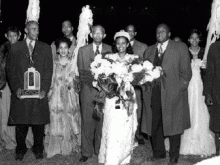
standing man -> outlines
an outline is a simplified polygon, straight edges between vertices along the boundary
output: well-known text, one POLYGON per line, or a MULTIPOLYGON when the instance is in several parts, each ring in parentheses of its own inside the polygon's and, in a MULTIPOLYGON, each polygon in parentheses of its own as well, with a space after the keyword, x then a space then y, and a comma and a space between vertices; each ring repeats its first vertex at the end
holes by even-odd
POLYGON ((165 24, 159 24, 156 29, 156 35, 157 43, 149 47, 144 55, 144 59, 152 62, 154 66, 161 66, 164 73, 162 77, 154 82, 152 86, 148 86, 143 95, 145 107, 143 116, 146 122, 146 127, 142 131, 146 133, 150 136, 153 153, 153 156, 147 160, 152 161, 165 158, 166 154, 164 143, 164 138, 165 136, 169 137, 170 143, 170 149, 169 154, 170 160, 170 164, 177 164, 179 156, 179 152, 180 146, 181 135, 184 131, 190 127, 190 118, 188 100, 188 93, 187 88, 192 75, 190 60, 188 49, 185 43, 181 42, 177 42, 170 39, 171 32, 169 27, 165 24))
POLYGON ((220 77, 219 72, 220 74, 220 67, 219 69, 220 63, 220 58, 219 54, 220 50, 220 40, 218 40, 210 46, 207 57, 207 61, 206 74, 204 80, 204 90, 203 92, 205 96, 205 102, 208 107, 209 107, 210 119, 210 127, 209 125, 210 130, 214 132, 215 134, 216 154, 217 155, 219 155, 220 151, 220 110, 219 112, 220 106, 220 77))
MULTIPOLYGON (((73 36, 73 32, 74 28, 72 24, 69 20, 66 20, 62 22, 62 32, 64 36, 65 37, 69 39, 71 39, 69 40, 73 43, 71 45, 69 55, 70 53, 71 57, 75 49, 76 45, 76 39, 74 35, 73 36)), ((57 54, 57 50, 55 44, 55 42, 52 42, 51 46, 52 50, 53 57, 54 59, 58 57, 57 54)))
POLYGON ((81 146, 82 156, 80 160, 82 162, 88 161, 86 160, 93 155, 93 149, 95 153, 98 156, 101 141, 102 127, 102 120, 98 121, 93 118, 92 115, 94 111, 95 106, 94 101, 95 97, 98 93, 98 90, 92 86, 92 81, 91 81, 93 78, 91 74, 90 68, 90 64, 93 62, 95 55, 104 53, 111 52, 111 46, 108 45, 102 42, 103 40, 106 36, 104 27, 100 25, 96 25, 92 27, 92 31, 90 35, 94 42, 90 44, 85 46, 81 47, 78 52, 78 59, 77 63, 79 72, 79 76, 80 80, 82 83, 82 87, 80 93, 81 117, 82 115, 82 130, 81 128, 82 136, 81 146), (94 145, 93 147, 93 143, 94 141, 94 145))
POLYGON ((42 159, 44 146, 43 147, 44 131, 44 126, 50 122, 49 109, 48 103, 47 94, 50 88, 53 68, 53 64, 52 57, 51 47, 45 43, 41 42, 37 40, 39 33, 39 27, 38 22, 34 21, 28 21, 26 24, 25 31, 27 35, 26 39, 22 41, 19 41, 11 46, 11 50, 8 56, 6 67, 9 85, 12 92, 11 97, 11 102, 10 113, 8 123, 10 125, 16 125, 16 141, 17 143, 15 160, 22 160, 27 150, 25 142, 29 126, 33 128, 32 129, 34 140, 34 144, 32 150, 35 155, 36 159, 42 159), (34 67, 40 74, 40 98, 21 98, 22 90, 20 90, 24 88, 24 74, 30 66, 34 66, 34 67))
MULTIPOLYGON (((130 41, 133 51, 134 54, 139 56, 141 58, 139 59, 143 59, 143 55, 145 52, 148 46, 145 44, 136 40, 135 37, 137 34, 136 27, 133 25, 131 24, 126 27, 126 31, 129 33, 130 37, 130 41)), ((141 132, 140 126, 141 124, 141 120, 143 108, 142 88, 138 86, 134 86, 137 99, 138 108, 137 111, 137 115, 138 125, 135 137, 138 144, 145 144, 144 138, 141 132)))

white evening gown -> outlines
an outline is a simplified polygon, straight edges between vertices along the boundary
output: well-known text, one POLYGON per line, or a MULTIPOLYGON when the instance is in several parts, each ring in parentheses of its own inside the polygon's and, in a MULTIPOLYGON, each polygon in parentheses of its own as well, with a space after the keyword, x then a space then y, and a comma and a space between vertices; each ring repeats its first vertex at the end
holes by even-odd
POLYGON ((208 109, 204 101, 205 97, 202 95, 203 89, 203 84, 200 73, 201 60, 199 59, 195 59, 197 60, 192 60, 191 64, 192 72, 192 77, 189 83, 188 92, 188 97, 190 110, 190 114, 191 128, 188 129, 184 131, 184 133, 181 138, 180 153, 180 154, 185 155, 203 155, 208 156, 216 153, 214 138, 214 134, 209 129, 209 121, 210 117, 209 114, 208 109))
POLYGON ((104 110, 104 118, 103 123, 102 134, 101 145, 98 158, 99 163, 103 163, 106 165, 117 165, 126 164, 130 163, 131 155, 133 150, 136 145, 135 141, 134 143, 135 134, 137 127, 137 115, 136 111, 137 109, 137 105, 135 102, 132 115, 128 116, 127 114, 127 110, 120 104, 121 109, 115 109, 115 102, 118 98, 119 97, 114 97, 111 99, 106 98, 106 102, 104 110))

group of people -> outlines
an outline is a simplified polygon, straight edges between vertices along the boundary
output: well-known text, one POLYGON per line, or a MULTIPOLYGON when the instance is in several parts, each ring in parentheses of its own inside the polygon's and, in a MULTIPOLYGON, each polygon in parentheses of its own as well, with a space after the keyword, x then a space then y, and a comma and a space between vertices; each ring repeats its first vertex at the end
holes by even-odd
POLYGON ((159 24, 156 29, 156 43, 151 46, 136 40, 137 30, 135 26, 130 24, 123 31, 117 32, 113 38, 114 42, 111 46, 103 42, 106 35, 105 28, 99 24, 92 26, 90 36, 93 42, 81 47, 76 54, 75 50, 78 41, 73 34, 73 25, 68 19, 62 23, 62 32, 64 36, 58 39, 49 45, 38 40, 39 30, 39 24, 34 21, 27 22, 25 26, 26 37, 19 42, 20 32, 16 27, 9 27, 6 33, 7 42, 1 46, 1 107, 1 119, 0 127, 1 143, 8 149, 15 149, 15 159, 22 161, 29 147, 37 159, 43 159, 45 150, 46 157, 50 158, 57 154, 67 155, 73 152, 82 153, 79 161, 86 162, 93 154, 98 155, 98 162, 106 165, 129 164, 134 148, 138 145, 145 144, 147 138, 151 141, 153 156, 149 157, 147 161, 155 161, 166 158, 166 150, 169 150, 170 164, 177 164, 180 154, 187 155, 204 155, 208 156, 219 152, 220 123, 218 110, 220 103, 219 97, 218 68, 220 60, 217 55, 219 42, 214 43, 210 48, 208 56, 206 69, 202 68, 202 61, 204 49, 199 46, 201 39, 200 32, 195 29, 191 32, 188 40, 190 44, 189 48, 185 42, 172 40, 170 28, 167 24, 159 24), (103 110, 103 116, 98 119, 94 117, 95 104, 94 100, 99 92, 92 84, 92 75, 89 67, 97 54, 114 54, 120 63, 124 63, 127 56, 132 55, 138 55, 141 61, 149 60, 155 66, 161 66, 163 70, 163 75, 149 84, 139 85, 134 85, 131 90, 135 93, 135 103, 133 104, 131 115, 127 115, 126 107, 121 104, 120 108, 116 108, 117 96, 110 98, 106 98, 103 110), (40 74, 41 79, 39 98, 22 98, 24 83, 24 74, 30 67, 34 67, 40 74))

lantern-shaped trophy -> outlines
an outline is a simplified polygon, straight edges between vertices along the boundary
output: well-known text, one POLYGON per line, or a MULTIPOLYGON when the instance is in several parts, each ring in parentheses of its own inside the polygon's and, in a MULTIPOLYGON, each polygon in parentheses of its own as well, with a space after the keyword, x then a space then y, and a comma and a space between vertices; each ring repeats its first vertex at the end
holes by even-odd
POLYGON ((22 98, 39 98, 40 96, 40 74, 34 67, 30 67, 24 74, 24 89, 22 89, 21 99, 22 98))

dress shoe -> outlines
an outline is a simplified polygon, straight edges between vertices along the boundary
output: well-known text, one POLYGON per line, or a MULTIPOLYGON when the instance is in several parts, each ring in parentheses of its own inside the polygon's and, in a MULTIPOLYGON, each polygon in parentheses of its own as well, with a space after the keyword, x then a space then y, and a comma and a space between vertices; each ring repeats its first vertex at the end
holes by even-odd
POLYGON ((22 161, 24 157, 24 154, 22 154, 18 153, 17 155, 16 153, 15 160, 17 160, 22 161))
POLYGON ((178 159, 176 158, 172 159, 174 158, 170 159, 169 165, 174 165, 178 163, 178 159))
POLYGON ((166 158, 166 156, 157 157, 153 156, 148 158, 147 157, 147 161, 155 161, 160 160, 166 158))
POLYGON ((88 157, 86 156, 82 156, 79 161, 82 162, 86 162, 88 159, 88 157))

